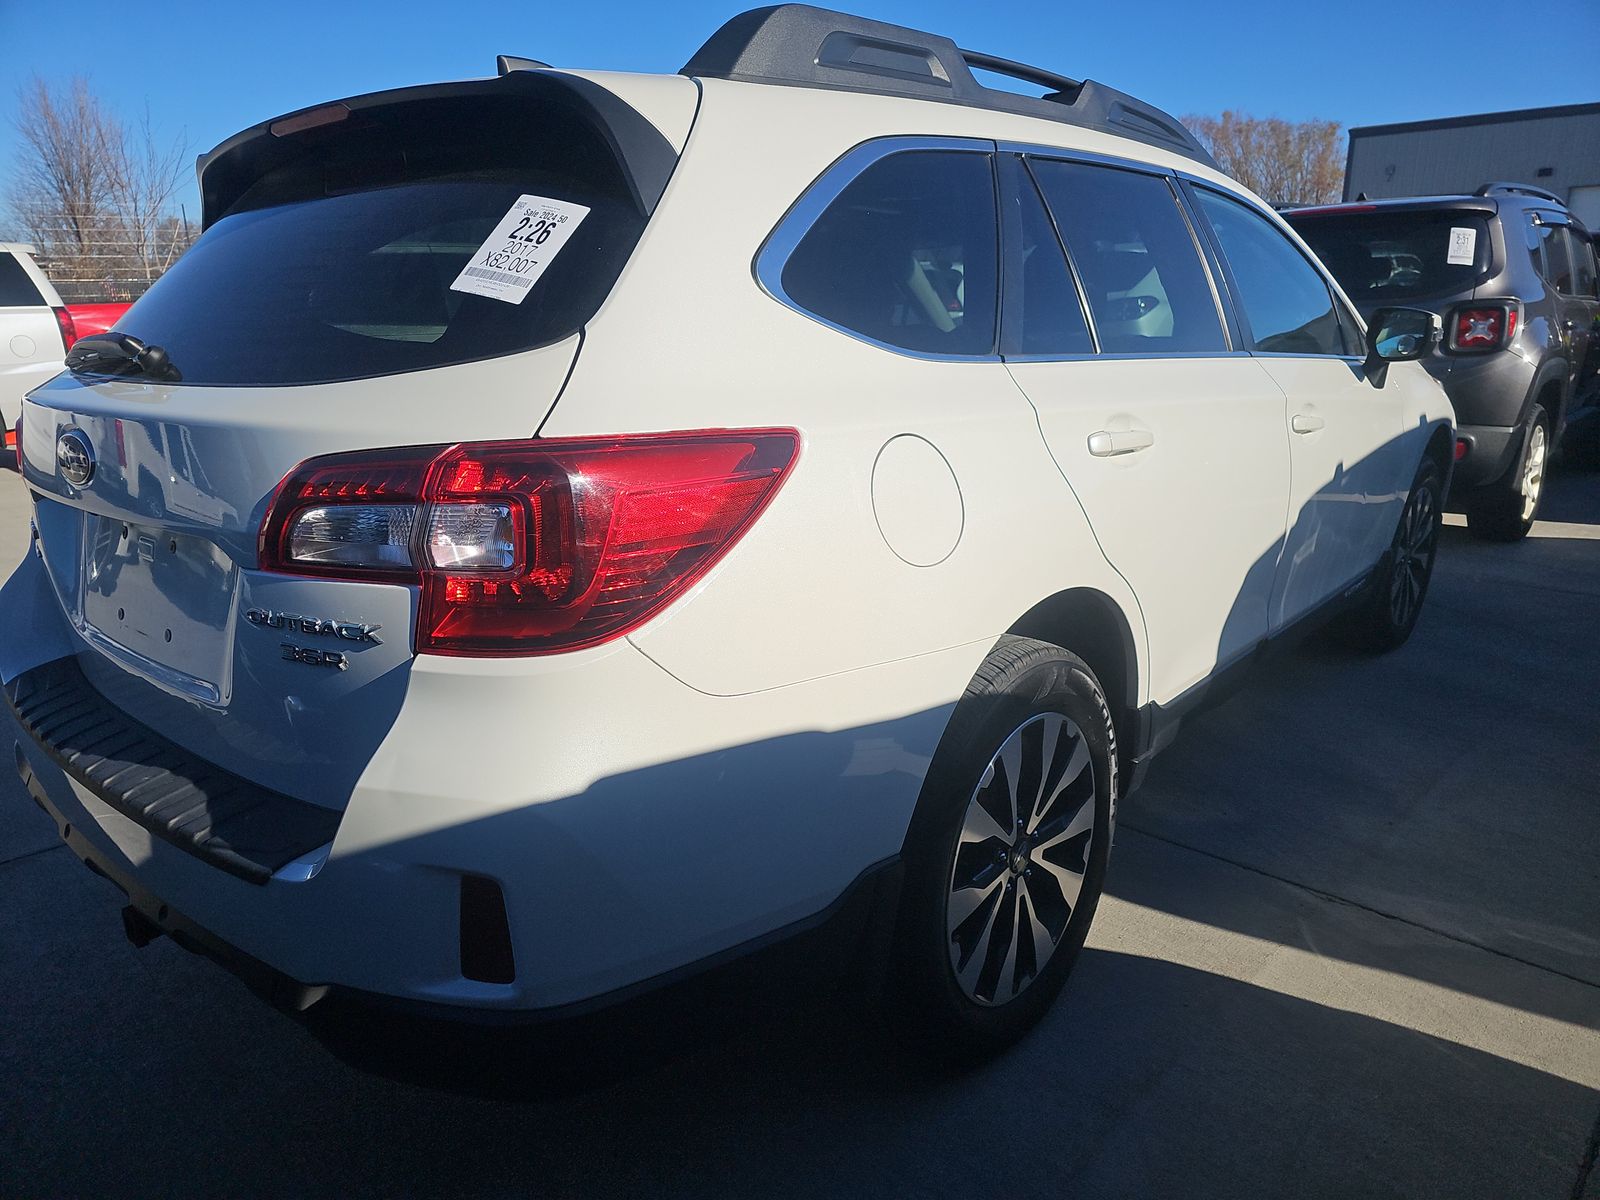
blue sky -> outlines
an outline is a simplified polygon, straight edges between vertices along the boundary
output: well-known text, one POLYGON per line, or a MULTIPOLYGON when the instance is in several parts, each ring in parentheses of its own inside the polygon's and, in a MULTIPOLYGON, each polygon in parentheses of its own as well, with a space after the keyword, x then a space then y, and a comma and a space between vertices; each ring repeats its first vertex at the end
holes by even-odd
MULTIPOLYGON (((328 99, 394 86, 492 73, 496 53, 514 53, 566 66, 674 72, 720 22, 751 3, 726 2, 542 4, 454 0, 211 1, 169 0, 60 0, 58 15, 49 0, 0 0, 0 172, 9 170, 18 144, 11 122, 18 84, 32 72, 58 82, 80 72, 117 112, 133 118, 148 102, 155 126, 169 137, 184 133, 196 154, 260 119, 328 99)), ((1179 115, 1232 108, 1256 115, 1337 120, 1345 126, 1600 100, 1600 4, 1588 0, 1548 10, 1534 27, 1517 32, 1508 7, 1488 6, 1495 39, 1487 43, 1472 27, 1472 8, 1210 1, 1204 4, 1094 0, 986 4, 948 0, 851 0, 847 6, 865 15, 944 33, 964 46, 1112 84, 1179 115), (1400 32, 1387 46, 1375 31, 1387 26, 1400 32)), ((182 195, 195 216, 193 183, 182 195)))

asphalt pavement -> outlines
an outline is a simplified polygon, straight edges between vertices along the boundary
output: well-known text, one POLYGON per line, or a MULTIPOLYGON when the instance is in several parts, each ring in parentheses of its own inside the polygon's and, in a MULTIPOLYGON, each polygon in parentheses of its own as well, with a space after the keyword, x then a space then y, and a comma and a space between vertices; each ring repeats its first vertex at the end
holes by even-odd
MULTIPOLYGON (((1233 700, 1190 721, 1122 812, 1105 898, 1069 990, 1033 1037, 993 1063, 964 1073, 917 1061, 852 1007, 832 1000, 767 1008, 728 1002, 711 1032, 668 1024, 636 1056, 637 1034, 595 1025, 527 1061, 527 1092, 516 1101, 438 1090, 353 1069, 302 1026, 263 1006, 228 974, 164 940, 135 951, 121 936, 118 893, 68 854, 8 769, 0 782, 0 1196, 668 1196, 1477 1197, 1600 1200, 1600 908, 1600 476, 1556 473, 1536 535, 1517 547, 1483 545, 1448 527, 1428 605, 1413 641, 1386 658, 1354 657, 1319 639, 1269 665, 1233 700)), ((0 471, 0 573, 24 553, 27 504, 15 473, 0 471)))

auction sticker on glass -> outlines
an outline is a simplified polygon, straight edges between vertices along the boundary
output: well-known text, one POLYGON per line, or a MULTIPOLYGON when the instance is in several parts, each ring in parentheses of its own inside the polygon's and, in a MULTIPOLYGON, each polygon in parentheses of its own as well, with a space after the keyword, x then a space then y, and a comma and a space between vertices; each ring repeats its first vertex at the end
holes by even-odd
POLYGON ((1477 229, 1469 227, 1452 227, 1450 231, 1450 239, 1447 252, 1447 265, 1472 265, 1475 260, 1477 229))
POLYGON ((522 194, 489 235, 451 285, 451 290, 475 294, 519 305, 591 209, 586 206, 545 197, 522 194))

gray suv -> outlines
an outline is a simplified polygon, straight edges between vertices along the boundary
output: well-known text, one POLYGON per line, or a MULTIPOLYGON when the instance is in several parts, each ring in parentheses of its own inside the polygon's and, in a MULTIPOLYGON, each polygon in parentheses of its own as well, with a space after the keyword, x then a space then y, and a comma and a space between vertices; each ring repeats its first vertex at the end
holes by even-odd
POLYGON ((1546 462, 1585 399, 1592 403, 1596 393, 1585 385, 1600 366, 1600 349, 1592 349, 1600 307, 1596 289, 1596 257, 1591 235, 1555 195, 1527 185, 1488 183, 1472 195, 1395 199, 1291 210, 1282 213, 1329 268, 1370 323, 1376 311, 1398 305, 1430 309, 1442 317, 1445 337, 1421 361, 1446 389, 1459 420, 1452 506, 1465 512, 1473 533, 1494 540, 1516 541, 1528 533, 1539 507, 1546 462))

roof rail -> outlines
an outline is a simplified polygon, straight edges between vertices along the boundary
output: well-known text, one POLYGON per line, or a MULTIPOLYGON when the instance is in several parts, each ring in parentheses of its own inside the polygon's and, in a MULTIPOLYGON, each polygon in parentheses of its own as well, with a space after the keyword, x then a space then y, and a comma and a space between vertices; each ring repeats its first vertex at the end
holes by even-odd
POLYGON ((1157 108, 1094 81, 1079 81, 1040 68, 960 48, 949 38, 801 4, 786 4, 747 11, 730 19, 687 61, 681 75, 884 94, 940 101, 1055 120, 1137 140, 1215 166, 1210 154, 1178 120, 1157 108), (1047 95, 1035 98, 981 85, 972 73, 975 68, 1050 89, 1047 95))
POLYGON ((1567 202, 1550 191, 1530 185, 1509 182, 1497 181, 1485 183, 1472 194, 1482 197, 1487 197, 1496 194, 1519 194, 1547 200, 1565 206, 1567 202))

